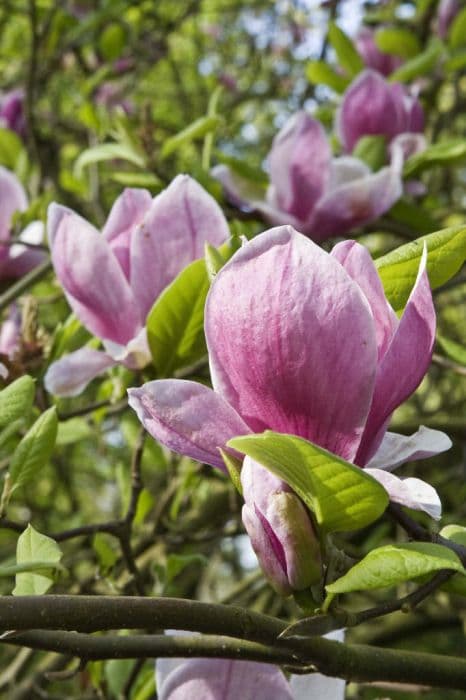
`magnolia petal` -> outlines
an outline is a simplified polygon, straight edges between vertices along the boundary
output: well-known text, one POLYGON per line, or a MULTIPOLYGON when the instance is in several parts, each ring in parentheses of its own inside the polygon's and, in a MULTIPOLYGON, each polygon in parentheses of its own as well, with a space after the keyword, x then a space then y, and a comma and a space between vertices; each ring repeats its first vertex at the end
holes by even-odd
POLYGON ((336 122, 336 130, 346 152, 351 152, 361 137, 369 135, 385 135, 390 139, 401 131, 399 98, 392 91, 391 87, 379 72, 368 69, 360 73, 344 93, 341 105, 337 113, 336 122))
POLYGON ((84 390, 90 381, 116 364, 114 360, 106 354, 89 347, 84 347, 63 357, 50 365, 44 377, 44 386, 48 392, 57 396, 66 397, 77 396, 84 390))
POLYGON ((204 700, 269 700, 293 700, 290 688, 282 672, 277 668, 271 665, 254 662, 217 659, 191 659, 185 661, 167 676, 161 687, 157 687, 158 696, 159 700, 192 700, 196 698, 204 700))
POLYGON ((78 215, 71 209, 55 202, 53 202, 48 206, 47 213, 47 220, 46 224, 47 232, 47 237, 51 251, 53 249, 54 241, 62 220, 71 215, 78 217, 82 221, 86 224, 88 223, 78 215))
POLYGON ((385 76, 389 75, 403 63, 403 59, 398 56, 385 53, 379 50, 374 40, 374 32, 367 27, 363 26, 358 32, 355 38, 355 44, 358 51, 367 67, 375 70, 385 76))
MULTIPOLYGON (((46 252, 41 249, 36 249, 28 247, 19 242, 9 248, 8 255, 4 260, 0 262, 0 278, 9 279, 17 278, 21 277, 46 259, 46 252)), ((19 240, 36 245, 41 244, 43 240, 44 226, 41 221, 34 221, 27 226, 19 236, 19 240)))
POLYGON ((313 529, 309 515, 303 504, 287 485, 257 462, 246 456, 241 471, 241 481, 246 505, 243 510, 243 518, 254 549, 264 571, 277 591, 283 593, 287 590, 301 590, 308 587, 321 578, 320 548, 313 529), (279 576, 276 584, 274 577, 277 567, 279 576), (283 584, 283 573, 287 583, 285 588, 283 584))
POLYGON ((277 201, 280 209, 301 220, 306 220, 313 208, 315 203, 321 196, 326 186, 330 172, 331 149, 322 125, 302 110, 291 117, 285 125, 275 137, 269 156, 270 174, 271 182, 276 192, 277 201))
POLYGON ((123 364, 130 369, 140 369, 146 366, 152 360, 147 338, 147 330, 144 326, 135 337, 124 346, 110 341, 104 341, 103 344, 107 353, 117 362, 123 364))
POLYGON ((79 216, 68 210, 53 208, 50 227, 52 246, 52 259, 57 276, 65 291, 71 307, 83 324, 93 333, 103 339, 107 339, 124 345, 138 333, 141 327, 141 320, 134 297, 122 270, 108 244, 95 228, 79 216))
POLYGON ((371 222, 390 209, 395 202, 400 198, 403 190, 400 169, 401 163, 394 158, 390 166, 385 167, 378 171, 346 183, 328 191, 318 202, 306 227, 306 233, 311 233, 313 237, 317 236, 319 240, 334 235, 342 235, 355 228, 371 222))
POLYGON ((328 189, 333 190, 342 185, 352 182, 352 181, 371 174, 371 171, 368 165, 361 160, 351 156, 341 156, 333 159, 331 163, 331 175, 328 189))
POLYGON ((132 232, 137 225, 141 223, 152 202, 152 198, 148 190, 136 188, 125 188, 122 193, 115 201, 102 231, 102 235, 109 243, 111 248, 119 262, 127 279, 130 280, 130 244, 132 232))
POLYGON ((226 196, 231 203, 239 208, 249 211, 254 210, 257 204, 261 202, 265 199, 265 187, 257 184, 253 181, 241 176, 226 165, 217 165, 211 171, 211 175, 222 184, 226 196))
POLYGON ((434 519, 439 520, 441 516, 441 503, 438 495, 436 491, 432 486, 421 480, 416 478, 406 478, 402 479, 387 471, 375 468, 368 468, 364 470, 373 477, 384 487, 388 494, 391 501, 412 509, 424 511, 434 519))
POLYGON ((425 150, 427 145, 426 137, 420 133, 403 133, 396 136, 392 141, 389 148, 391 156, 394 157, 395 152, 399 150, 401 151, 403 162, 412 156, 425 150))
POLYGON ((436 318, 431 291, 426 269, 427 251, 425 247, 419 267, 417 279, 409 297, 405 310, 388 348, 378 367, 373 399, 361 444, 355 461, 363 467, 375 453, 381 442, 389 419, 393 411, 415 391, 426 373, 430 363, 435 339, 436 318))
POLYGON ((376 453, 368 463, 366 468, 376 468, 391 471, 405 462, 425 459, 448 450, 452 445, 450 438, 444 433, 440 431, 428 428, 421 425, 417 432, 409 436, 401 435, 389 432, 385 433, 382 441, 376 453))
POLYGON ((136 412, 140 421, 151 435, 162 444, 174 451, 226 471, 219 452, 232 437, 249 433, 249 428, 232 408, 217 394, 206 386, 191 381, 175 380, 158 380, 147 383, 139 388, 128 389, 129 404, 136 412))
MULTIPOLYGON (((13 214, 18 211, 24 211, 28 206, 25 190, 15 174, 2 166, 0 166, 0 242, 10 240, 10 231, 13 214)), ((9 253, 6 249, 5 254, 9 253)))
POLYGON ((213 385, 256 433, 267 428, 304 437, 350 460, 354 457, 366 419, 372 394, 377 355, 373 319, 367 300, 339 263, 312 242, 289 227, 278 227, 261 234, 241 248, 216 276, 206 300, 205 327, 213 385))
POLYGON ((10 307, 8 317, 2 324, 0 328, 0 353, 12 359, 20 346, 21 336, 21 313, 17 305, 15 304, 10 307))
POLYGON ((186 175, 178 175, 168 187, 155 198, 142 223, 134 230, 131 241, 131 285, 144 319, 155 301, 166 286, 171 283, 181 270, 194 260, 203 257, 205 242, 218 246, 229 238, 230 234, 227 222, 217 202, 193 179, 186 175))
MULTIPOLYGON (((293 696, 293 700, 344 700, 346 681, 342 679, 330 677, 317 673, 306 675, 291 675, 290 680, 290 685, 293 696)), ((325 638, 340 642, 344 642, 344 630, 337 630, 328 634, 324 635, 325 638)))
POLYGON ((349 240, 337 244, 330 253, 335 257, 354 281, 360 286, 370 305, 374 319, 379 361, 385 353, 398 324, 398 320, 395 313, 386 299, 382 283, 372 259, 367 249, 355 241, 349 240))

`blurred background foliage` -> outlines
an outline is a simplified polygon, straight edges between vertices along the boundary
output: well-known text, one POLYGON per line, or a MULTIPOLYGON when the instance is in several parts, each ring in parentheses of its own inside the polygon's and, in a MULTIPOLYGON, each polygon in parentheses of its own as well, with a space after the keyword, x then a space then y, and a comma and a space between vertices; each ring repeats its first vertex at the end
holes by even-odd
MULTIPOLYGON (((99 226, 123 186, 142 186, 158 193, 179 171, 191 174, 222 202, 234 232, 251 236, 266 227, 253 216, 240 213, 223 200, 220 186, 209 174, 211 166, 224 161, 262 184, 264 160, 276 132, 297 108, 310 109, 330 130, 339 94, 350 79, 326 33, 331 19, 353 37, 362 23, 408 31, 415 42, 414 56, 429 56, 414 76, 427 117, 426 136, 430 144, 463 139, 466 132, 466 31, 441 39, 436 34, 436 0, 378 2, 291 0, 140 0, 2 0, 0 7, 0 87, 3 92, 22 89, 27 126, 23 136, 0 128, 0 164, 17 172, 28 192, 31 207, 16 220, 18 233, 26 222, 45 217, 46 206, 52 199, 72 207, 99 226), (322 62, 332 69, 327 81, 322 62)), ((136 375, 119 366, 91 385, 80 397, 57 402, 60 421, 56 448, 48 464, 11 497, 7 522, 0 521, 1 563, 13 563, 20 524, 31 521, 36 529, 59 541, 66 573, 57 577, 55 591, 76 593, 170 595, 236 603, 291 619, 297 613, 293 601, 279 599, 261 576, 242 529, 239 498, 230 482, 212 469, 168 453, 148 437, 144 442, 141 466, 143 486, 133 523, 130 562, 118 537, 104 527, 84 536, 73 536, 72 528, 115 521, 126 514, 131 495, 131 465, 139 437, 139 423, 125 401, 125 388, 156 376, 150 367, 136 375)), ((415 396, 394 415, 393 426, 399 432, 412 432, 420 423, 444 430, 455 440, 452 451, 422 463, 423 477, 440 491, 445 511, 444 523, 465 521, 466 277, 462 271, 435 294, 440 338, 431 370, 415 396)), ((49 654, 0 649, 0 695, 6 698, 153 698, 153 662, 114 661, 93 663, 68 679, 47 673, 74 669, 71 661, 49 654)), ((464 222, 466 172, 462 153, 416 175, 426 188, 422 198, 405 197, 380 221, 354 233, 377 256, 425 233, 464 222)), ((27 372, 38 378, 35 416, 52 402, 40 383, 49 361, 80 346, 88 333, 72 318, 60 287, 50 273, 37 282, 21 300, 23 323, 21 352, 9 366, 12 379, 27 372)), ((350 638, 415 649, 461 654, 465 606, 458 597, 453 609, 441 592, 434 606, 427 604, 407 622, 402 614, 357 629, 350 638)), ((357 556, 397 535, 393 525, 384 519, 377 525, 346 540, 357 556)), ((351 684, 348 698, 417 698, 404 688, 372 688, 351 684)), ((5 470, 18 435, 6 429, 0 433, 0 470, 5 470)), ((208 366, 203 362, 188 376, 208 382, 208 366)), ((424 698, 459 698, 461 693, 425 692, 424 698)), ((0 592, 11 593, 11 579, 0 578, 0 592)), ((362 594, 354 599, 355 608, 369 604, 362 594)))

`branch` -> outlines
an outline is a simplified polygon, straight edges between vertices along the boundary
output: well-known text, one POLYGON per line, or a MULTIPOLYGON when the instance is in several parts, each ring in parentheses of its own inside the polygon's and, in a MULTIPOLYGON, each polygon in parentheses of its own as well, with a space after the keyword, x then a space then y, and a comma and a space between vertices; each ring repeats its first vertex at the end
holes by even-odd
POLYGON ((50 260, 46 260, 34 268, 14 284, 4 293, 0 297, 0 311, 4 309, 31 286, 44 277, 52 268, 52 264, 50 260))
MULTIPOLYGON (((287 657, 287 665, 306 667, 312 664, 325 675, 344 678, 351 681, 393 681, 447 688, 464 689, 466 682, 466 659, 414 652, 382 649, 365 645, 347 645, 316 636, 297 640, 277 640, 286 627, 286 623, 278 619, 233 606, 216 605, 180 599, 162 598, 71 596, 51 596, 0 597, 0 617, 3 629, 15 629, 14 635, 8 634, 0 641, 49 649, 55 644, 54 649, 86 658, 92 653, 118 654, 118 658, 127 657, 138 658, 162 655, 164 647, 168 656, 181 656, 190 652, 158 638, 146 635, 99 637, 95 639, 86 635, 47 633, 41 630, 20 635, 15 630, 37 629, 40 620, 41 629, 90 631, 155 627, 165 629, 191 630, 210 635, 221 635, 220 641, 198 638, 192 656, 212 656, 258 660, 258 654, 263 654, 260 660, 275 664, 287 657), (224 636, 236 638, 234 644, 223 647, 224 636), (73 651, 66 645, 72 642, 82 645, 73 651)), ((194 643, 190 639, 186 644, 189 648, 194 643)))

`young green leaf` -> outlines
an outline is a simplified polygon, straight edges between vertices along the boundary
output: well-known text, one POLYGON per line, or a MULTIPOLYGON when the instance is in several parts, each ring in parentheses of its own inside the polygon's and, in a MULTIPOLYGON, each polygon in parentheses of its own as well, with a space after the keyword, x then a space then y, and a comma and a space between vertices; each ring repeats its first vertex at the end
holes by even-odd
POLYGON ((22 154, 24 154, 24 148, 20 138, 15 132, 7 128, 0 127, 0 163, 11 170, 15 170, 19 159, 22 154))
POLYGON ((0 392, 0 428, 8 425, 28 414, 31 408, 34 397, 34 380, 28 374, 16 380, 0 392))
POLYGON ((357 158, 363 161, 374 171, 380 169, 387 159, 387 148, 386 137, 379 135, 371 135, 369 136, 364 136, 359 139, 353 151, 352 155, 357 158))
POLYGON ((12 457, 9 469, 11 484, 11 493, 33 477, 43 465, 47 462, 51 455, 55 444, 58 426, 58 421, 55 407, 51 407, 37 419, 18 445, 12 457))
POLYGON ((207 134, 212 132, 217 128, 221 121, 221 119, 217 116, 204 116, 195 121, 182 131, 170 138, 166 140, 162 148, 161 155, 162 158, 166 158, 170 155, 185 143, 202 138, 207 134))
POLYGON ((74 166, 74 175, 79 178, 82 177, 83 172, 86 167, 92 164, 110 160, 120 160, 127 161, 142 168, 146 165, 143 155, 141 154, 128 144, 118 143, 104 143, 84 150, 77 159, 74 166))
POLYGON ((384 488, 361 469, 304 439, 295 436, 266 431, 262 434, 237 437, 229 441, 228 446, 253 458, 288 484, 314 513, 318 524, 328 532, 352 530, 364 527, 378 518, 384 511, 388 503, 388 497, 384 488))
POLYGON ((333 596, 337 594, 363 590, 370 590, 392 586, 445 569, 449 569, 466 575, 465 571, 457 555, 450 549, 441 545, 422 542, 413 542, 400 545, 388 545, 375 549, 353 567, 343 576, 326 587, 327 592, 333 596))
POLYGON ((443 50, 443 46, 441 41, 437 39, 433 39, 430 43, 426 50, 418 54, 406 62, 390 75, 390 81, 394 81, 407 83, 422 75, 429 73, 436 65, 443 50))
POLYGON ((329 24, 328 39, 335 51, 339 62, 344 71, 352 77, 356 76, 360 71, 364 69, 364 61, 356 49, 348 35, 343 32, 333 21, 329 24))
POLYGON ((462 366, 466 367, 466 347, 463 345, 441 335, 437 334, 436 339, 439 344, 445 352, 447 356, 455 362, 462 366))
POLYGON ((209 281, 205 260, 197 260, 186 267, 164 291, 156 301, 148 315, 147 322, 148 339, 154 363, 159 377, 170 376, 176 369, 196 362, 206 354, 206 347, 203 329, 205 301, 209 287, 209 281))
POLYGON ((350 83, 350 79, 338 73, 323 60, 316 60, 308 62, 305 68, 305 74, 309 82, 314 85, 326 85, 339 94, 343 92, 350 83))
POLYGON ((242 464, 240 460, 234 457, 224 450, 220 449, 220 453, 228 472, 233 484, 240 495, 243 495, 241 480, 241 470, 242 464))
POLYGON ((375 262, 383 284, 387 298, 395 310, 399 311, 403 309, 415 282, 422 253, 424 241, 428 249, 427 268, 431 287, 435 289, 445 283, 457 273, 466 259, 466 226, 459 226, 446 229, 429 234, 402 246, 379 258, 375 262))
POLYGON ((52 575, 54 570, 61 559, 62 553, 56 542, 52 539, 38 532, 29 524, 27 528, 18 538, 16 556, 18 565, 23 564, 30 564, 34 562, 49 563, 49 571, 40 573, 18 573, 16 576, 16 585, 13 591, 13 595, 17 596, 24 595, 40 595, 46 593, 53 583, 52 575))
POLYGON ((449 34, 449 43, 452 49, 457 49, 466 46, 466 7, 463 7, 454 18, 450 27, 449 34))
POLYGON ((377 47, 382 52, 399 56, 405 59, 410 59, 418 55, 421 50, 419 40, 414 32, 406 28, 396 27, 386 27, 377 30, 374 35, 374 40, 377 47))
MULTIPOLYGON (((455 543, 466 547, 466 527, 455 524, 451 524, 446 526, 440 531, 440 535, 445 538, 450 540, 455 543)), ((456 573, 453 577, 443 584, 442 589, 454 594, 466 597, 466 578, 456 573)))
POLYGON ((466 140, 458 139, 439 143, 429 146, 421 152, 416 154, 409 158, 405 164, 403 172, 405 177, 410 177, 417 174, 423 170, 438 165, 446 166, 459 164, 466 160, 466 140))

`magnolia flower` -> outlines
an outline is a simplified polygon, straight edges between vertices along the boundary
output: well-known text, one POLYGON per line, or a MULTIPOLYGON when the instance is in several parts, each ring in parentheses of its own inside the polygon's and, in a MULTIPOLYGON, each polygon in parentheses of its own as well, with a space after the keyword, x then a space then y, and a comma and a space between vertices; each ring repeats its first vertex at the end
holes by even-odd
POLYGON ((24 109, 24 91, 21 89, 15 89, 1 95, 0 100, 0 126, 7 128, 17 133, 21 138, 25 138, 26 128, 26 123, 24 109))
MULTIPOLYGON (((343 700, 345 695, 345 680, 332 678, 316 673, 305 675, 292 675, 288 682, 279 668, 269 664, 255 662, 220 659, 205 659, 197 658, 189 659, 163 658, 156 661, 156 677, 157 697, 161 700, 239 700, 343 700)), ((343 642, 344 632, 340 630, 324 636, 335 641, 343 642)))
POLYGON ((333 158, 330 145, 321 124, 302 111, 294 115, 276 136, 268 157, 270 170, 270 185, 265 196, 258 188, 223 165, 213 168, 213 174, 223 185, 228 196, 235 205, 258 211, 273 224, 290 224, 316 241, 321 241, 331 236, 344 234, 354 228, 374 220, 389 209, 402 194, 401 170, 402 160, 396 152, 390 165, 374 173, 359 159, 348 156, 333 158))
MULTIPOLYGON (((20 243, 10 245, 12 223, 14 212, 21 212, 27 209, 28 205, 27 197, 23 187, 14 173, 0 166, 0 279, 12 279, 20 277, 28 272, 45 258, 44 251, 28 247, 20 243)), ((19 240, 31 244, 41 244, 43 235, 43 222, 36 221, 29 224, 19 236, 19 240)))
POLYGON ((364 136, 373 135, 381 135, 386 137, 388 142, 392 141, 397 135, 407 133, 419 133, 423 131, 424 125, 424 116, 420 102, 414 97, 410 95, 400 83, 388 83, 378 72, 371 70, 365 70, 354 80, 344 93, 342 102, 336 116, 336 129, 344 149, 348 153, 352 152, 359 139, 364 136))
POLYGON ((461 4, 460 0, 440 0, 437 12, 436 25, 437 33, 440 38, 445 39, 447 38, 451 25, 456 16, 461 9, 461 4))
MULTIPOLYGON (((20 347, 21 339, 21 314, 16 304, 14 304, 9 308, 9 313, 7 318, 0 327, 0 359, 13 360, 20 347)), ((0 361, 0 377, 4 379, 8 377, 9 371, 4 363, 0 361)))
POLYGON ((355 45, 366 66, 380 73, 385 76, 389 75, 403 63, 403 59, 399 56, 383 52, 377 46, 374 37, 374 32, 368 27, 362 27, 357 34, 355 38, 355 45))
POLYGON ((49 392, 63 396, 78 395, 91 379, 117 363, 133 368, 143 367, 151 360, 146 337, 145 320, 155 300, 187 264, 203 256, 205 241, 217 247, 230 236, 228 226, 220 208, 212 197, 193 179, 185 175, 176 177, 169 187, 153 199, 146 189, 126 189, 115 202, 101 234, 88 222, 68 208, 52 203, 48 212, 48 233, 54 269, 72 309, 83 325, 103 342, 105 353, 85 346, 50 365, 45 378, 45 386, 49 392))
MULTIPOLYGON (((406 461, 434 455, 451 447, 450 439, 441 432, 423 428, 410 437, 386 433, 392 412, 414 392, 430 365, 435 335, 435 313, 423 255, 418 276, 400 321, 388 303, 379 276, 367 250, 355 241, 339 242, 329 254, 287 225, 266 231, 242 247, 217 274, 206 300, 205 327, 213 389, 191 381, 173 380, 154 381, 129 390, 129 402, 150 434, 171 450, 222 469, 223 465, 219 452, 233 436, 269 429, 303 437, 365 469, 384 485, 392 501, 423 511, 438 519, 442 507, 433 487, 418 479, 396 477, 390 470, 406 461)), ((286 538, 287 520, 271 520, 264 504, 249 483, 251 470, 264 468, 248 458, 244 462, 243 486, 253 495, 247 494, 245 524, 266 574, 282 589, 283 579, 275 576, 279 566, 286 577, 290 560, 302 553, 289 554, 287 548, 305 540, 309 551, 316 549, 303 535, 286 538), (252 498, 257 517, 252 524, 248 516, 252 498)))

